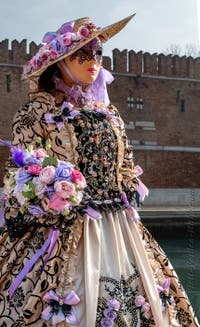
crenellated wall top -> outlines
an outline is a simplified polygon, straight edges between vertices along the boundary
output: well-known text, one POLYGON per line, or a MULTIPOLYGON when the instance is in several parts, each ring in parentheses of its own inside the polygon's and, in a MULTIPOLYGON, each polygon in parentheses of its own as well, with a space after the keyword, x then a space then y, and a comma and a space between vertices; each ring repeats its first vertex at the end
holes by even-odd
MULTIPOLYGON (((108 69, 114 72, 137 74, 139 75, 144 74, 149 75, 173 77, 185 77, 189 78, 200 79, 200 57, 196 58, 183 56, 182 57, 170 54, 168 55, 155 53, 151 54, 148 52, 129 50, 125 50, 121 51, 117 49, 113 50, 112 58, 108 57, 104 57, 104 66, 108 69)), ((20 42, 16 40, 12 41, 9 48, 9 40, 6 39, 0 42, 0 64, 18 64, 22 65, 36 53, 40 46, 34 42, 28 43, 26 39, 24 39, 20 42)))

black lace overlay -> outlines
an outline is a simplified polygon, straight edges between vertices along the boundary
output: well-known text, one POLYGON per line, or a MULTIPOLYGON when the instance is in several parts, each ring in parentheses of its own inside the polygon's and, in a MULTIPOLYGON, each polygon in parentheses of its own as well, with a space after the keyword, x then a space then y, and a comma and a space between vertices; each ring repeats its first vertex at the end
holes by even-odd
POLYGON ((105 293, 105 297, 99 297, 98 300, 97 314, 96 323, 95 327, 99 327, 104 326, 104 313, 107 308, 107 304, 108 298, 117 300, 120 304, 120 307, 118 311, 116 311, 116 317, 114 320, 114 326, 123 327, 136 327, 140 323, 140 327, 151 327, 156 326, 152 318, 146 319, 143 315, 140 308, 135 305, 135 299, 140 293, 137 281, 139 274, 136 268, 137 267, 133 267, 133 273, 126 278, 122 274, 120 280, 115 279, 108 277, 100 277, 100 285, 105 293))
POLYGON ((116 171, 117 163, 117 152, 118 150, 116 136, 106 115, 92 110, 84 110, 70 122, 74 125, 75 133, 78 141, 78 145, 76 149, 79 155, 78 164, 80 170, 85 177, 87 182, 86 196, 87 200, 91 199, 91 205, 95 207, 101 206, 101 208, 113 207, 116 208, 122 206, 120 192, 118 188, 116 171))

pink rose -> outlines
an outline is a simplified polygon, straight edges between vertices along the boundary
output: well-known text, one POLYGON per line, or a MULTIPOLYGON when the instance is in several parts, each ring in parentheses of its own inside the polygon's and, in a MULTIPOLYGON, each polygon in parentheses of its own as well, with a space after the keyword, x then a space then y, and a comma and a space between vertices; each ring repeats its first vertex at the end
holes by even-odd
POLYGON ((145 302, 145 298, 141 295, 140 295, 136 297, 135 300, 135 304, 137 307, 141 307, 145 302))
POLYGON ((81 26, 78 31, 78 32, 82 37, 87 38, 87 37, 89 34, 89 29, 87 27, 83 26, 81 26))
POLYGON ((28 169, 28 173, 32 174, 33 175, 39 175, 41 170, 42 169, 40 165, 36 164, 33 164, 29 166, 28 169))
POLYGON ((67 199, 65 198, 70 198, 70 196, 72 196, 75 191, 75 189, 74 185, 70 182, 62 180, 63 181, 56 181, 54 185, 54 187, 56 194, 62 198, 67 199))
POLYGON ((80 204, 82 200, 83 196, 82 192, 76 192, 75 196, 75 200, 76 204, 80 204))
POLYGON ((42 56, 42 58, 41 58, 43 62, 46 62, 48 58, 48 54, 47 53, 43 53, 42 56))
POLYGON ((69 210, 71 207, 71 203, 65 199, 61 198, 56 193, 51 199, 49 202, 49 208, 53 210, 58 213, 62 213, 66 210, 69 210))
POLYGON ((39 181, 42 183, 46 184, 50 184, 54 181, 55 175, 55 167, 53 166, 46 166, 46 167, 42 169, 39 175, 39 181))
POLYGON ((57 52, 53 50, 51 50, 50 53, 50 58, 53 59, 57 58, 57 52))
POLYGON ((40 182, 38 179, 36 180, 33 179, 33 183, 35 184, 35 193, 37 196, 37 197, 41 199, 42 198, 44 193, 46 189, 46 185, 40 182))
POLYGON ((150 306, 148 302, 145 302, 142 306, 143 311, 145 312, 149 312, 150 310, 150 306))
POLYGON ((62 44, 67 46, 71 45, 72 41, 72 33, 68 33, 64 34, 64 35, 62 39, 62 44))
POLYGON ((46 155, 45 151, 42 149, 38 149, 33 152, 35 153, 33 153, 36 158, 44 158, 46 155))
POLYGON ((71 177, 73 182, 78 184, 78 188, 80 189, 84 189, 85 188, 87 184, 86 185, 86 181, 85 179, 81 172, 77 170, 73 170, 71 173, 71 177))

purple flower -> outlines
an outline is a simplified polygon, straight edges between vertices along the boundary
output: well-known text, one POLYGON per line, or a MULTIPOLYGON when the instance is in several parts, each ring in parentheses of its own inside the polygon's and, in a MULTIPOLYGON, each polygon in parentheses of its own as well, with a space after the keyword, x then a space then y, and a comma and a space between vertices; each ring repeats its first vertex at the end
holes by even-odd
POLYGON ((114 320, 115 319, 117 315, 116 312, 110 309, 105 309, 103 313, 104 313, 104 317, 109 319, 114 320))
POLYGON ((113 325, 113 320, 112 320, 108 318, 104 318, 100 320, 102 321, 100 323, 102 327, 112 327, 113 325))
POLYGON ((120 304, 118 300, 114 299, 110 300, 109 301, 108 299, 107 304, 110 309, 116 310, 119 310, 120 306, 120 304))
POLYGON ((26 159, 26 163, 31 165, 32 164, 36 164, 40 162, 41 161, 34 157, 29 157, 26 159))
POLYGON ((62 180, 71 180, 71 172, 73 169, 73 165, 67 162, 61 161, 57 167, 56 170, 56 174, 55 179, 59 181, 62 180))
POLYGON ((57 37, 57 33, 55 32, 47 32, 44 36, 42 40, 43 43, 49 43, 50 42, 57 37))
POLYGON ((45 194, 49 200, 50 199, 51 199, 52 196, 56 194, 55 193, 54 186, 52 185, 48 185, 45 190, 45 194))
POLYGON ((12 159, 18 166, 23 167, 26 163, 26 153, 21 149, 14 147, 12 149, 12 159))
POLYGON ((145 298, 141 295, 138 295, 135 299, 135 304, 137 307, 141 307, 145 302, 145 298))
POLYGON ((42 217, 40 216, 44 215, 45 211, 38 205, 30 205, 28 208, 29 213, 35 216, 36 217, 42 217))
POLYGON ((22 171, 19 172, 16 176, 16 182, 19 186, 19 184, 22 185, 26 184, 26 183, 32 179, 32 176, 28 173, 27 172, 22 170, 22 171))
POLYGON ((59 31, 61 34, 65 34, 66 33, 71 32, 73 31, 74 23, 73 21, 65 23, 60 27, 59 31))

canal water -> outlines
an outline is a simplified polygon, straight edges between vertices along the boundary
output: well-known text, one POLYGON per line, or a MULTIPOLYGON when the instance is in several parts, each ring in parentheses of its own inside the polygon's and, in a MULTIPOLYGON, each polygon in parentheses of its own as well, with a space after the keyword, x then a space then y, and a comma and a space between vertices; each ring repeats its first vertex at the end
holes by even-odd
POLYGON ((151 228, 147 227, 151 232, 167 255, 170 260, 180 279, 183 286, 186 291, 192 305, 200 322, 200 237, 199 228, 194 228, 192 231, 187 228, 181 230, 176 226, 171 232, 166 229, 165 233, 159 233, 160 228, 156 230, 151 231, 151 228))

